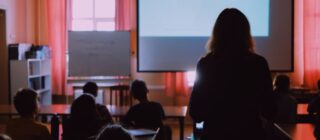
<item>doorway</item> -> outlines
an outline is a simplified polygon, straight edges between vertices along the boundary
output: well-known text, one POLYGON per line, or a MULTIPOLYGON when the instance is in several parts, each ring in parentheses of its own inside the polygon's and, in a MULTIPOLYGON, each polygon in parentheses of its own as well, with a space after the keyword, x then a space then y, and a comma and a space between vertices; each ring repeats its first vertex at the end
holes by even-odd
POLYGON ((0 88, 0 104, 8 104, 9 102, 9 83, 8 60, 8 50, 6 42, 6 11, 2 9, 0 9, 0 68, 0 88))

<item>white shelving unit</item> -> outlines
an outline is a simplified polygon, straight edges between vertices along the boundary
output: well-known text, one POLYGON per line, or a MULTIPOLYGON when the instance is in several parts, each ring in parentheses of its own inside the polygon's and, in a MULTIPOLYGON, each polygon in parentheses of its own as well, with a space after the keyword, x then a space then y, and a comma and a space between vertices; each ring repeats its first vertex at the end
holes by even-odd
POLYGON ((49 59, 44 60, 40 59, 29 59, 25 60, 10 60, 10 68, 11 98, 11 103, 13 103, 13 98, 17 91, 22 88, 31 88, 35 90, 37 92, 40 99, 40 103, 45 105, 50 104, 52 103, 51 84, 51 60, 49 59))

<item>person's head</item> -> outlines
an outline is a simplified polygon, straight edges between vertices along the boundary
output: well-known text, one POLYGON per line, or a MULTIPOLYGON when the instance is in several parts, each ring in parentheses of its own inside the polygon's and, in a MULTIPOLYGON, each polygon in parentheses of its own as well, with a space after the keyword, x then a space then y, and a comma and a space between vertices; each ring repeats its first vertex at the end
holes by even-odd
POLYGON ((4 134, 0 134, 0 140, 12 140, 8 135, 4 134))
POLYGON ((95 100, 91 97, 87 95, 83 95, 79 97, 72 103, 71 108, 71 118, 77 120, 81 121, 85 121, 89 119, 95 119, 97 117, 97 113, 95 100))
POLYGON ((286 75, 278 75, 275 80, 274 82, 275 90, 286 91, 288 91, 290 87, 290 78, 286 75))
POLYGON ((135 80, 131 83, 130 90, 130 91, 135 99, 139 100, 139 101, 147 99, 147 96, 148 90, 145 82, 141 80, 135 80))
POLYGON ((225 8, 220 14, 217 19, 213 29, 211 37, 209 40, 207 44, 207 48, 209 52, 212 52, 216 54, 221 53, 226 53, 235 52, 239 53, 244 52, 253 52, 254 50, 253 40, 250 31, 250 25, 248 20, 246 17, 242 12, 237 9, 233 8, 225 8))
POLYGON ((39 106, 37 93, 33 90, 31 89, 25 88, 20 90, 19 90, 16 94, 14 98, 14 105, 17 111, 21 117, 33 117, 37 114, 39 106))
POLYGON ((98 86, 97 85, 95 82, 87 82, 83 87, 83 92, 85 93, 89 93, 96 97, 97 97, 98 86))
POLYGON ((96 140, 132 140, 131 136, 128 133, 122 126, 118 125, 108 125, 104 128, 103 128, 97 136, 96 140))

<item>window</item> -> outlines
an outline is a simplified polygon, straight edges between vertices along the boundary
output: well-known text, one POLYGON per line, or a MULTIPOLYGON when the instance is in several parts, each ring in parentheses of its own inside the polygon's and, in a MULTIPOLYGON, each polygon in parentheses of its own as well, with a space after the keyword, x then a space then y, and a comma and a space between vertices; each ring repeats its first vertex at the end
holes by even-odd
POLYGON ((73 31, 114 31, 115 29, 115 0, 72 0, 70 8, 71 8, 70 13, 71 11, 71 28, 69 28, 73 31))
POLYGON ((187 82, 189 87, 192 87, 196 79, 196 71, 187 71, 186 75, 187 79, 187 82))

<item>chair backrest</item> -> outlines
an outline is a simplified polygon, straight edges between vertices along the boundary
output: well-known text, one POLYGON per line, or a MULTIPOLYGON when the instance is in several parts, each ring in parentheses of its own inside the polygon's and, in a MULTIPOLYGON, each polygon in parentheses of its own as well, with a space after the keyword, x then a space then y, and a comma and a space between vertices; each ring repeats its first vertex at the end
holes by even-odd
POLYGON ((151 140, 156 140, 157 137, 160 129, 159 127, 156 131, 156 132, 152 138, 151 140))
POLYGON ((110 89, 110 94, 109 103, 110 105, 125 106, 131 106, 132 104, 132 100, 133 100, 131 95, 129 91, 129 85, 114 85, 116 86, 111 86, 110 89))
POLYGON ((201 135, 203 131, 203 123, 205 122, 197 122, 199 123, 195 122, 193 124, 193 139, 200 139, 201 135))
MULTIPOLYGON (((76 127, 80 127, 78 126, 74 126, 74 124, 70 118, 70 116, 63 116, 62 121, 62 139, 65 140, 83 139, 90 140, 94 140, 96 139, 96 135, 92 135, 88 136, 82 134, 86 134, 84 133, 79 133, 79 131, 75 131, 74 128, 76 127)), ((82 125, 85 126, 87 125, 82 125)))

